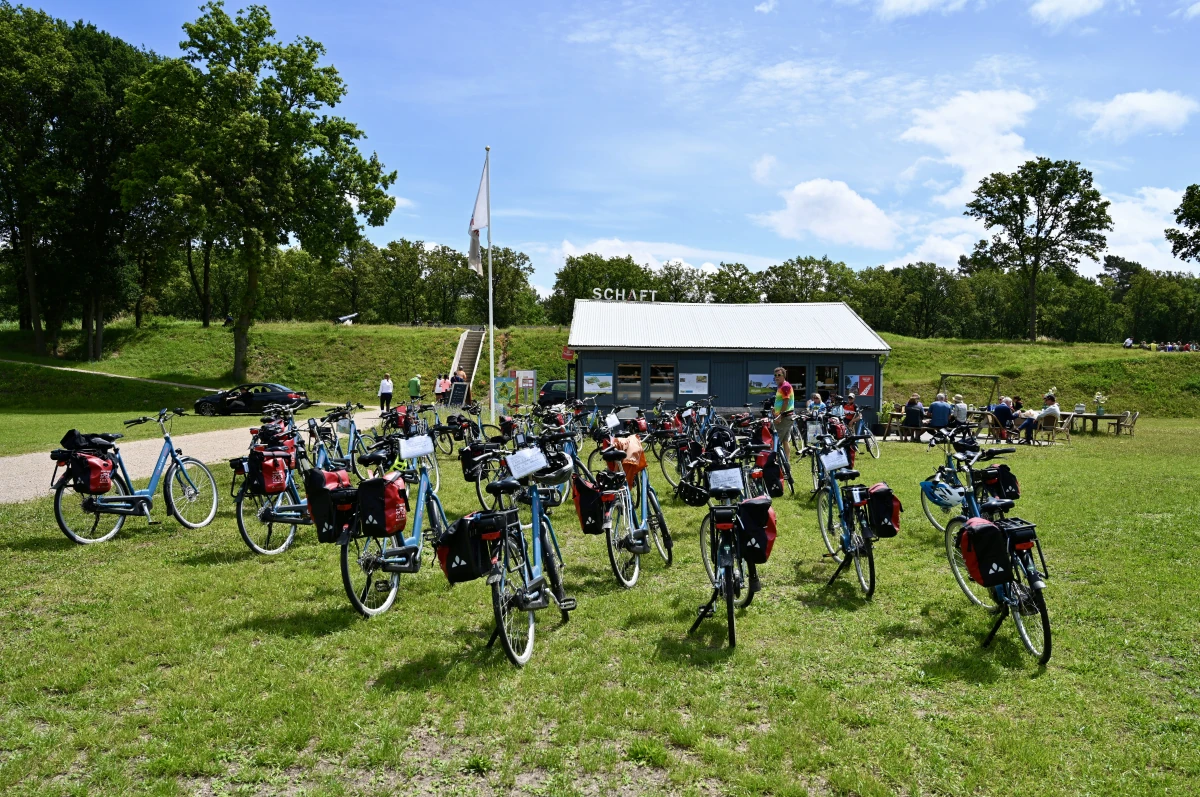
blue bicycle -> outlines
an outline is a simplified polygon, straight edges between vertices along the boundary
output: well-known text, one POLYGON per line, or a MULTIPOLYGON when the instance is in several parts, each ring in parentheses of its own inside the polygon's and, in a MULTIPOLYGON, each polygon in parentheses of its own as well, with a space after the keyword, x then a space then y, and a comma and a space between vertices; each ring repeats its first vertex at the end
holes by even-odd
POLYGON ((830 579, 831 584, 849 563, 853 563, 859 584, 866 598, 872 597, 875 587, 875 568, 873 546, 876 535, 869 525, 867 512, 868 488, 864 485, 838 484, 858 479, 859 471, 851 469, 847 450, 856 446, 863 436, 850 435, 836 441, 831 435, 820 435, 816 440, 826 482, 816 493, 816 509, 819 529, 828 552, 825 556, 833 559, 839 566, 830 579))
POLYGON ((125 421, 124 426, 129 427, 153 421, 159 423, 163 444, 146 489, 133 490, 130 476, 116 443, 124 435, 117 433, 85 435, 85 443, 75 450, 55 450, 50 457, 56 461, 54 510, 57 523, 67 537, 78 544, 91 544, 109 540, 121 530, 127 516, 145 516, 150 521, 155 494, 164 475, 163 495, 168 511, 186 528, 199 528, 208 525, 215 518, 218 502, 216 482, 208 468, 196 458, 184 456, 172 441, 167 424, 175 418, 186 415, 182 409, 170 410, 163 408, 156 417, 145 416, 125 421), (89 493, 79 480, 79 471, 73 460, 88 455, 107 462, 111 472, 109 489, 100 494, 89 493), (57 468, 64 464, 67 472, 57 478, 57 468))

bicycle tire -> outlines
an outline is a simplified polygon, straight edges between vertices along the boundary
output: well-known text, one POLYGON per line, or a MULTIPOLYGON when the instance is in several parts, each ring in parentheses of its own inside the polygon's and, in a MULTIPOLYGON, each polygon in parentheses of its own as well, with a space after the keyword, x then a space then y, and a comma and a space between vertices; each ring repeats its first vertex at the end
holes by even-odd
POLYGON ((436 454, 425 455, 421 458, 430 474, 430 489, 434 494, 438 493, 440 486, 440 468, 436 454))
POLYGON ((947 522, 944 534, 944 545, 948 562, 953 576, 960 589, 972 604, 993 613, 1001 610, 1001 605, 996 602, 993 591, 989 588, 978 584, 971 579, 962 556, 955 543, 958 532, 965 524, 967 519, 960 515, 947 522))
POLYGON ((673 488, 677 487, 682 477, 678 450, 673 446, 664 446, 662 455, 660 459, 660 467, 667 481, 673 488))
POLYGON ((662 512, 656 493, 649 489, 648 521, 650 530, 650 535, 660 555, 669 568, 673 563, 673 545, 665 517, 662 512))
POLYGON ((790 462, 787 457, 780 456, 778 459, 784 478, 785 485, 789 495, 795 496, 795 487, 790 462))
POLYGON ((823 487, 817 491, 816 500, 816 509, 819 529, 824 544, 828 553, 835 563, 840 564, 842 560, 842 554, 840 542, 840 523, 838 518, 834 517, 834 506, 828 487, 823 487))
POLYGON ((454 439, 452 433, 446 432, 440 432, 437 436, 436 442, 438 450, 447 455, 452 455, 454 448, 454 439))
POLYGON ((343 583, 347 595, 352 605, 359 614, 368 618, 384 613, 393 605, 398 591, 399 573, 384 573, 377 567, 367 566, 374 558, 381 557, 389 539, 355 536, 340 546, 340 564, 343 583), (384 592, 376 584, 390 582, 390 588, 382 599, 378 599, 378 595, 384 592), (363 588, 359 590, 354 578, 362 573, 363 588), (380 573, 384 577, 375 580, 380 573))
POLYGON ((962 504, 950 507, 943 507, 930 500, 922 488, 920 497, 922 508, 931 525, 940 532, 945 532, 950 521, 961 514, 964 508, 962 504))
MULTIPOLYGON (((750 606, 756 593, 750 587, 750 568, 744 571, 743 588, 736 601, 737 608, 744 610, 750 606)), ((745 560, 741 560, 738 566, 745 564, 745 560)))
POLYGON ((602 456, 602 449, 598 446, 589 453, 586 464, 589 472, 596 473, 600 470, 607 469, 607 463, 602 456))
POLYGON ((1022 565, 1014 562, 1014 581, 1008 586, 1018 594, 1018 605, 1009 608, 1020 639, 1027 652, 1036 657, 1039 665, 1044 665, 1050 660, 1052 649, 1052 638, 1048 610, 1045 604, 1043 592, 1026 584, 1023 577, 1022 565), (1039 620, 1030 622, 1035 616, 1039 620))
POLYGON ((347 439, 348 457, 351 470, 359 481, 369 478, 369 470, 358 463, 359 457, 368 453, 368 446, 363 436, 359 435, 355 441, 354 445, 350 445, 347 439))
MULTIPOLYGON (((66 479, 56 488, 54 506, 55 517, 60 529, 69 540, 81 545, 87 545, 108 541, 121 530, 128 515, 123 515, 84 511, 85 502, 94 496, 75 492, 69 479, 66 479), (94 535, 104 517, 116 518, 114 524, 98 536, 94 535), (85 533, 86 519, 89 515, 92 519, 90 530, 85 533), (79 505, 78 513, 72 512, 76 500, 79 505), (78 514, 79 518, 68 518, 67 513, 78 514), (78 529, 72 527, 72 519, 80 521, 74 524, 78 529)), ((119 496, 129 496, 131 492, 121 476, 114 472, 111 478, 112 490, 119 496)))
POLYGON ((628 539, 632 532, 632 522, 630 502, 627 495, 621 495, 613 505, 606 535, 608 553, 611 567, 618 584, 628 590, 637 584, 640 573, 640 555, 621 547, 621 542, 628 539))
MULTIPOLYGON (((276 555, 287 550, 294 540, 297 529, 297 523, 288 524, 288 531, 280 545, 271 548, 274 535, 275 521, 261 521, 262 510, 268 503, 268 497, 249 493, 243 484, 235 500, 235 514, 239 531, 243 540, 252 552, 262 555, 276 555), (261 545, 256 539, 252 539, 251 529, 257 530, 264 526, 267 534, 261 545), (245 515, 247 501, 253 509, 249 519, 245 515)), ((286 496, 292 504, 299 504, 299 497, 294 485, 289 485, 288 490, 270 498, 271 506, 278 505, 286 496)))
POLYGON ((823 479, 820 472, 820 465, 818 459, 818 455, 814 453, 810 458, 810 463, 813 487, 813 491, 816 492, 822 488, 823 483, 823 479))
POLYGON ((523 611, 516 607, 516 595, 524 591, 527 583, 522 549, 512 540, 506 537, 505 551, 500 560, 505 563, 503 577, 491 584, 494 619, 503 650, 512 664, 520 669, 531 659, 534 644, 535 632, 534 612, 530 610, 523 611), (518 648, 522 625, 526 628, 524 647, 518 648), (527 615, 527 625, 519 620, 522 614, 527 615))
POLYGON ((486 485, 498 480, 507 473, 507 468, 498 460, 487 461, 479 467, 476 475, 475 486, 476 494, 481 506, 485 510, 511 509, 515 504, 515 496, 508 495, 494 496, 486 492, 486 485))
POLYGON ((869 427, 864 431, 867 436, 865 442, 867 450, 872 457, 876 460, 880 458, 881 453, 878 441, 873 432, 869 427))
POLYGON ((215 517, 218 508, 219 498, 215 479, 206 465, 192 457, 182 457, 179 465, 173 463, 167 472, 163 489, 163 493, 167 509, 181 525, 191 529, 201 528, 210 524, 215 517), (198 502, 204 501, 206 494, 211 495, 211 503, 206 514, 197 520, 185 516, 185 507, 191 505, 203 508, 198 502), (181 474, 186 474, 191 485, 184 481, 181 474))
POLYGON ((734 566, 730 564, 724 566, 724 588, 727 618, 728 640, 730 648, 734 648, 736 644, 735 594, 734 583, 734 566))
POLYGON ((700 539, 701 559, 711 586, 716 587, 718 583, 714 553, 716 549, 715 542, 712 538, 711 523, 711 515, 706 513, 700 525, 700 539))
POLYGON ((864 539, 860 533, 856 532, 852 536, 854 544, 853 554, 855 571, 860 587, 863 591, 865 599, 871 599, 875 590, 875 581, 876 575, 872 540, 864 539))
MULTIPOLYGON (((569 621, 570 615, 568 611, 561 609, 561 605, 566 596, 559 561, 552 543, 543 526, 541 530, 543 560, 543 564, 552 595, 560 608, 561 621, 565 623, 569 621)), ((547 522, 543 517, 543 523, 547 522)))
POLYGON ((507 443, 502 431, 497 425, 491 424, 483 424, 480 429, 485 442, 498 442, 507 443))

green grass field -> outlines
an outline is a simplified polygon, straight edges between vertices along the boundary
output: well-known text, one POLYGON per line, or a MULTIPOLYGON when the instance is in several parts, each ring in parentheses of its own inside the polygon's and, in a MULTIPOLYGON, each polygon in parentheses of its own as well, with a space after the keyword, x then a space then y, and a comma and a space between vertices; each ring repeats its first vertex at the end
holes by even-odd
MULTIPOLYGON (((869 603, 845 577, 831 587, 812 508, 801 498, 777 499, 780 533, 771 562, 761 569, 765 590, 738 619, 738 648, 726 649, 724 620, 708 620, 693 638, 685 633, 707 593, 696 540, 701 511, 667 500, 667 517, 678 544, 672 569, 646 557, 641 583, 628 592, 615 585, 601 538, 584 538, 568 506, 554 512, 578 609, 564 626, 553 610, 540 614, 534 659, 521 671, 485 645, 493 625, 487 587, 480 581, 449 588, 431 556, 420 574, 403 577, 394 609, 369 621, 355 615, 343 593, 334 546, 319 546, 307 527, 292 550, 272 559, 252 556, 239 538, 226 491, 216 523, 199 531, 133 521, 110 543, 82 548, 69 543, 55 527, 50 499, 0 507, 6 565, 0 572, 0 790, 6 794, 320 794, 443 793, 482 794, 1180 794, 1200 791, 1199 753, 1200 513, 1191 497, 1200 474, 1200 423, 1149 419, 1134 438, 1078 438, 1069 446, 1021 450, 1008 460, 1021 480, 1020 515, 1038 523, 1050 570, 1047 597, 1054 630, 1054 657, 1039 669, 1020 647, 1010 621, 989 651, 979 647, 990 620, 967 603, 948 573, 940 537, 922 516, 916 485, 938 462, 923 446, 887 442, 881 460, 860 459, 864 482, 887 480, 906 504, 901 536, 878 544, 878 589, 869 603)), ((443 460, 442 498, 452 518, 474 508, 474 499, 452 461, 443 460)))

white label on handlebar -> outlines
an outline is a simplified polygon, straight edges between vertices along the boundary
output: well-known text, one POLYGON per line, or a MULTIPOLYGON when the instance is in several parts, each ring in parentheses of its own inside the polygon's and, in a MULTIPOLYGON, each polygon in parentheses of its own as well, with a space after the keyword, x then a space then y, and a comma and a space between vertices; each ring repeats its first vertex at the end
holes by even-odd
POLYGON ((606 418, 606 424, 609 429, 615 429, 620 428, 621 422, 615 413, 609 413, 606 418))
POLYGON ((705 407, 700 407, 697 411, 698 415, 702 417, 707 415, 708 409, 705 407))
POLYGON ((548 463, 543 452, 537 448, 532 447, 520 449, 512 454, 507 455, 506 459, 509 470, 514 478, 521 479, 537 471, 547 467, 548 463))
POLYGON ((831 471, 843 468, 848 468, 850 463, 846 451, 842 449, 837 449, 821 455, 820 459, 823 466, 827 471, 831 471))
POLYGON ((400 457, 405 460, 417 458, 423 456, 432 455, 434 451, 434 444, 432 438, 425 434, 412 437, 401 439, 399 444, 400 452, 400 457))
POLYGON ((710 471, 708 475, 709 486, 710 490, 728 490, 735 489, 740 492, 742 488, 742 473, 741 468, 736 467, 710 471))

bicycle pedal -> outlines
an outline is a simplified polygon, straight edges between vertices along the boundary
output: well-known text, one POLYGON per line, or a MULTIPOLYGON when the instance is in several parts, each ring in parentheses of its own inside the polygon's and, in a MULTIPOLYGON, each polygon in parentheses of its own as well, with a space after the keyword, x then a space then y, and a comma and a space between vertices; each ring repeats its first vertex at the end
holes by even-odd
POLYGON ((575 610, 577 607, 577 602, 575 598, 571 597, 564 597, 562 600, 558 601, 558 605, 561 610, 569 612, 575 610))
POLYGON ((712 618, 715 614, 715 610, 711 604, 702 605, 698 610, 698 617, 702 619, 712 618))
POLYGON ((379 593, 386 593, 390 592, 392 585, 390 580, 385 581, 379 581, 375 582, 374 587, 375 591, 379 593))

